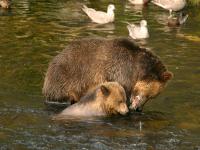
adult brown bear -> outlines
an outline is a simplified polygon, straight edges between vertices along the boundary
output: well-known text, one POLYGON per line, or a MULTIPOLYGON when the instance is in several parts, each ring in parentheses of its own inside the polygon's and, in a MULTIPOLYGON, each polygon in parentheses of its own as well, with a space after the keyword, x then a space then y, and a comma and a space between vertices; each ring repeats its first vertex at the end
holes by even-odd
POLYGON ((150 99, 158 95, 164 88, 168 80, 172 78, 172 73, 168 71, 165 66, 158 57, 148 50, 139 47, 130 40, 126 38, 118 38, 116 39, 84 39, 72 42, 59 54, 55 57, 49 65, 45 78, 43 89, 43 93, 45 96, 47 101, 57 101, 61 102, 66 101, 70 101, 73 103, 79 101, 81 97, 85 95, 88 90, 99 85, 104 82, 116 81, 123 86, 126 92, 127 98, 130 98, 131 105, 130 108, 137 110, 141 110, 146 102, 150 99))

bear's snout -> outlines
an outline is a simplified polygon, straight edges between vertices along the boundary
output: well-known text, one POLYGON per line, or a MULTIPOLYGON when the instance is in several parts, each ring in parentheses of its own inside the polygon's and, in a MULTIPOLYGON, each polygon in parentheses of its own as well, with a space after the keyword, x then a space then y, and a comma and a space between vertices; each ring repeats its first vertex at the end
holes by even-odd
POLYGON ((134 110, 138 112, 141 112, 144 104, 147 99, 145 97, 137 95, 138 96, 136 96, 132 98, 131 99, 131 104, 129 108, 129 109, 134 110))
POLYGON ((125 104, 120 104, 119 111, 120 114, 123 115, 127 114, 129 111, 129 110, 126 104, 124 103, 125 104))

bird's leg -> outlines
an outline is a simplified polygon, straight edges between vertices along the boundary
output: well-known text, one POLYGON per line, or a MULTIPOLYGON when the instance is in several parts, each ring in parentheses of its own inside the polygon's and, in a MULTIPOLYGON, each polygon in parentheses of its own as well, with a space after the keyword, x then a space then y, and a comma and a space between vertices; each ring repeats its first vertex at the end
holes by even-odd
POLYGON ((169 10, 170 17, 172 17, 173 16, 172 11, 172 9, 169 10))

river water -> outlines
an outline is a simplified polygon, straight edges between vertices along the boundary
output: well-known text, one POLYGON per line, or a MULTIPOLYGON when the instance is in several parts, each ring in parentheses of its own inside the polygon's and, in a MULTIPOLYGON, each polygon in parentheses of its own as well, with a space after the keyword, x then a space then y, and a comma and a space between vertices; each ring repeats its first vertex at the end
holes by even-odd
POLYGON ((188 7, 185 11, 188 12, 189 16, 187 23, 180 27, 176 28, 171 28, 166 25, 166 20, 169 12, 150 4, 146 7, 136 7, 132 5, 127 1, 123 0, 108 1, 104 0, 79 0, 75 1, 71 0, 14 0, 10 10, 6 10, 0 9, 0 150, 15 149, 19 150, 28 149, 76 149, 119 150, 123 149, 130 150, 136 149, 143 150, 200 150, 200 60, 200 13, 199 8, 188 7), (174 78, 162 94, 147 104, 144 109, 143 113, 132 113, 127 116, 117 116, 105 118, 76 119, 70 120, 61 123, 51 121, 51 116, 55 113, 44 106, 44 99, 41 93, 42 86, 45 72, 48 66, 49 61, 71 41, 77 38, 92 37, 103 37, 107 38, 118 37, 127 37, 128 33, 125 22, 134 22, 138 23, 141 19, 147 19, 150 34, 150 38, 144 41, 137 41, 141 46, 146 47, 156 53, 174 74, 174 78), (105 10, 109 3, 115 4, 116 10, 116 21, 110 24, 102 25, 93 24, 81 10, 81 5, 85 4, 100 10, 105 10))

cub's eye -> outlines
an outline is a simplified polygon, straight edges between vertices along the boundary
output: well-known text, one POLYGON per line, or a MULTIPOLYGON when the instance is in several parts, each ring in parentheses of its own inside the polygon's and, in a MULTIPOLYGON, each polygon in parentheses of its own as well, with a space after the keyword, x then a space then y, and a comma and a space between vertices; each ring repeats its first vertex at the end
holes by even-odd
POLYGON ((138 94, 138 90, 134 90, 133 94, 134 92, 134 95, 137 95, 138 94))
POLYGON ((118 103, 123 103, 123 100, 118 100, 118 103))

